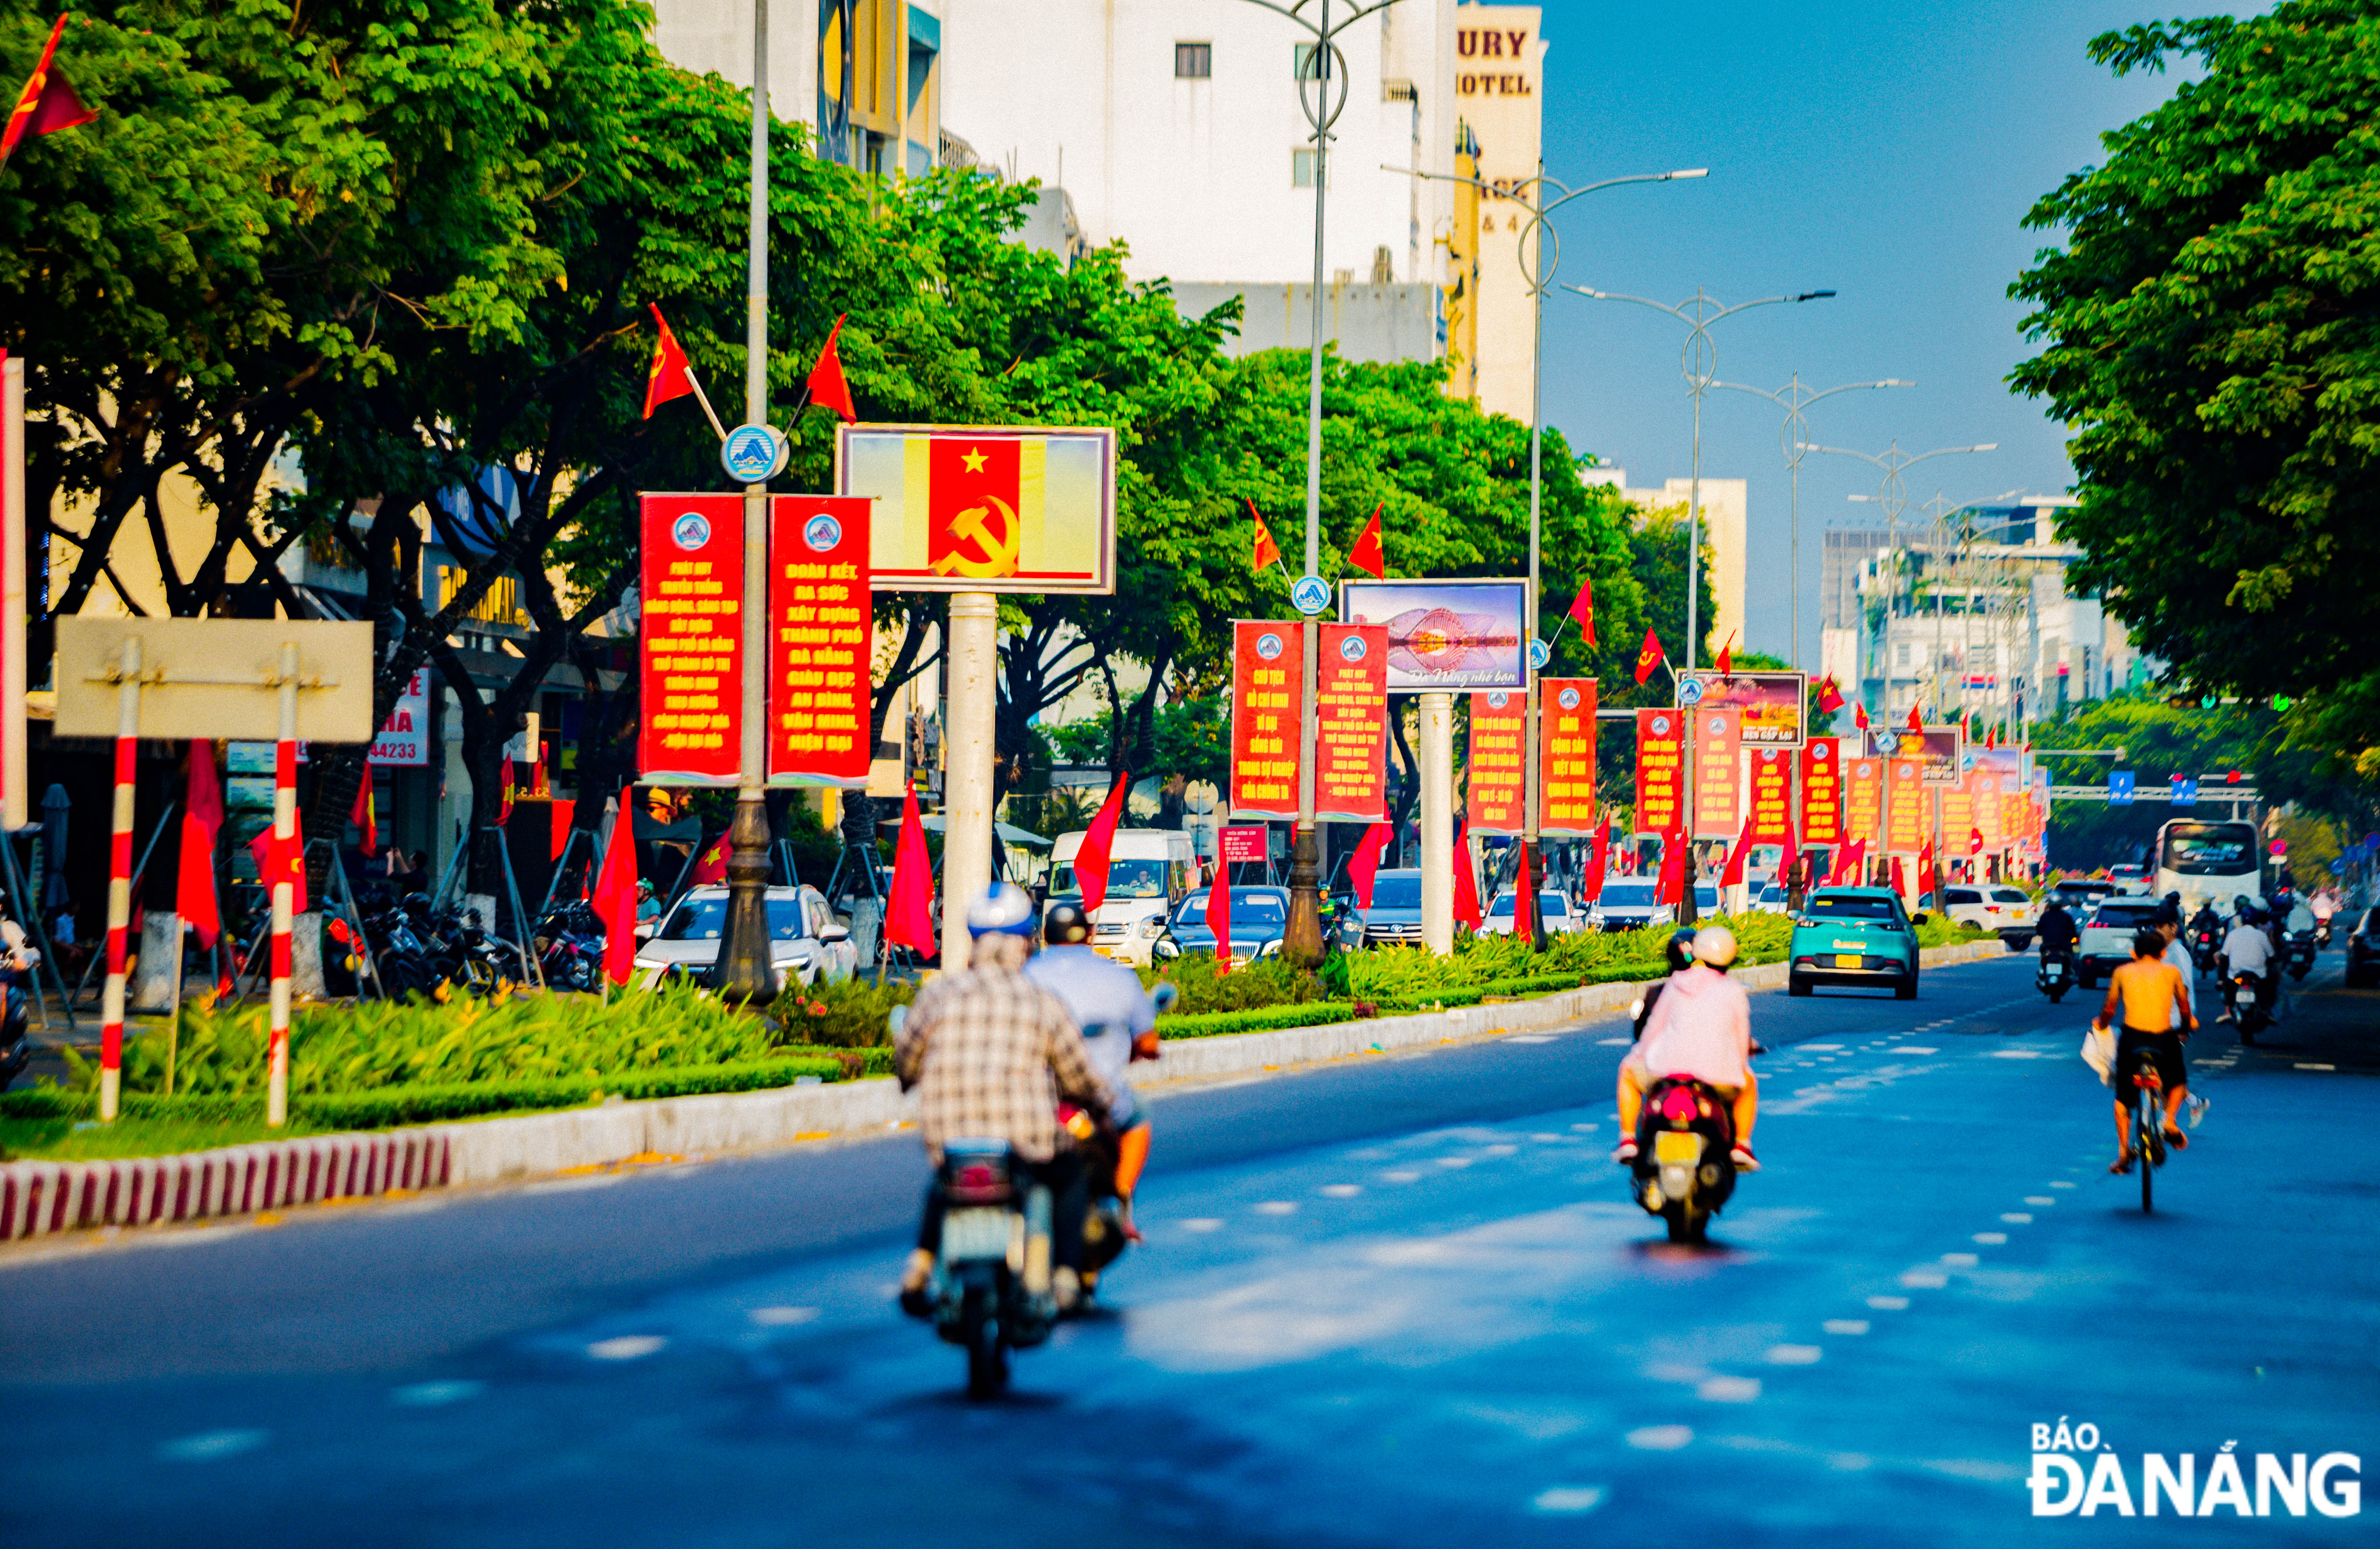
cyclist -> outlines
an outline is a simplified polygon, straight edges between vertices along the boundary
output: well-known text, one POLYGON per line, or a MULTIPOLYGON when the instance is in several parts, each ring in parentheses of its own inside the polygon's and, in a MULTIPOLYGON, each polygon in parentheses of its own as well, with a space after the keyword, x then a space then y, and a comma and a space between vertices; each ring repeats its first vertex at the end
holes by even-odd
POLYGON ((2108 1171, 2119 1175, 2131 1172, 2131 1104, 2134 1074, 2153 1068, 2163 1082, 2165 1107, 2162 1125, 2166 1142, 2176 1151, 2187 1150, 2190 1141, 2178 1124, 2179 1109, 2187 1096, 2183 1044, 2197 1024, 2191 1010, 2187 978, 2162 958, 2168 941, 2161 928, 2151 926, 2135 933, 2132 959, 2113 971, 2106 1001, 2093 1026, 2100 1031, 2120 1025, 2112 1076, 2119 1150, 2108 1171))

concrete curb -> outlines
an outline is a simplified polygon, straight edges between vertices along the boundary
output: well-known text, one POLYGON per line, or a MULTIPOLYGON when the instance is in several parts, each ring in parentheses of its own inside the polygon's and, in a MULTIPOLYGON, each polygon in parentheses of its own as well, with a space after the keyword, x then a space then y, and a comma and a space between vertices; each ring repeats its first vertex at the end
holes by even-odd
MULTIPOLYGON (((498 1182, 624 1162, 641 1155, 693 1156, 880 1131, 915 1121, 916 1105, 889 1077, 825 1085, 641 1101, 393 1131, 316 1137, 157 1158, 87 1163, 22 1162, 0 1165, 0 1242, 87 1226, 189 1220, 401 1189, 498 1182)), ((1135 1089, 1276 1071, 1366 1054, 1408 1050, 1565 1023, 1628 1006, 1647 982, 1625 981, 1584 987, 1531 1000, 1254 1033, 1168 1042, 1161 1061, 1132 1067, 1135 1089)), ((1929 968, 2009 955, 2001 942, 1925 949, 1922 960, 1929 968)), ((1788 969, 1782 962, 1742 970, 1734 976, 1750 990, 1783 987, 1788 969)))

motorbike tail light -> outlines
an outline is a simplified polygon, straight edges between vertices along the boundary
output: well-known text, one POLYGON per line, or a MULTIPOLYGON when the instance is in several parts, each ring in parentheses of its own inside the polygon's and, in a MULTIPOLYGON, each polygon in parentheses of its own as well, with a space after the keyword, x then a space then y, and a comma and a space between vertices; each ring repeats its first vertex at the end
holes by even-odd
POLYGON ((1685 1087, 1672 1087, 1663 1097, 1660 1111, 1663 1117, 1676 1121, 1689 1121, 1696 1116, 1697 1105, 1693 1093, 1685 1087))

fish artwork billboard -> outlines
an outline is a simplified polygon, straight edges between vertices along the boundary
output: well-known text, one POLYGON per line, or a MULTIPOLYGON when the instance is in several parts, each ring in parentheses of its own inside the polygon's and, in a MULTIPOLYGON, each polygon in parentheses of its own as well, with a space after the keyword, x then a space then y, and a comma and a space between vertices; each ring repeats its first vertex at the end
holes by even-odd
POLYGON ((1388 692, 1403 693, 1525 689, 1528 669, 1524 647, 1525 581, 1489 579, 1398 579, 1350 581, 1342 584, 1342 622, 1385 626, 1388 644, 1388 692))

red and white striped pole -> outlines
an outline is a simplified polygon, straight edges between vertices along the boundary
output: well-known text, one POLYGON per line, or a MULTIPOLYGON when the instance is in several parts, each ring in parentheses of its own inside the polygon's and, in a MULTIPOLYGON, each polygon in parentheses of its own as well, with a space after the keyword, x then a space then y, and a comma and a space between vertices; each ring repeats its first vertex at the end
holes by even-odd
POLYGON ((276 746, 273 843, 268 848, 275 873, 270 884, 272 927, 269 1004, 270 1031, 267 1109, 267 1126, 278 1127, 285 1123, 287 1108, 288 1045, 291 1013, 291 939, 294 906, 292 867, 304 864, 297 838, 295 780, 298 654, 295 644, 281 647, 279 686, 279 736, 276 746))
POLYGON ((126 993, 127 936, 129 921, 141 649, 137 635, 124 640, 118 676, 119 718, 115 746, 109 889, 107 902, 106 973, 103 994, 103 1034, 99 1117, 111 1122, 118 1113, 126 993))

